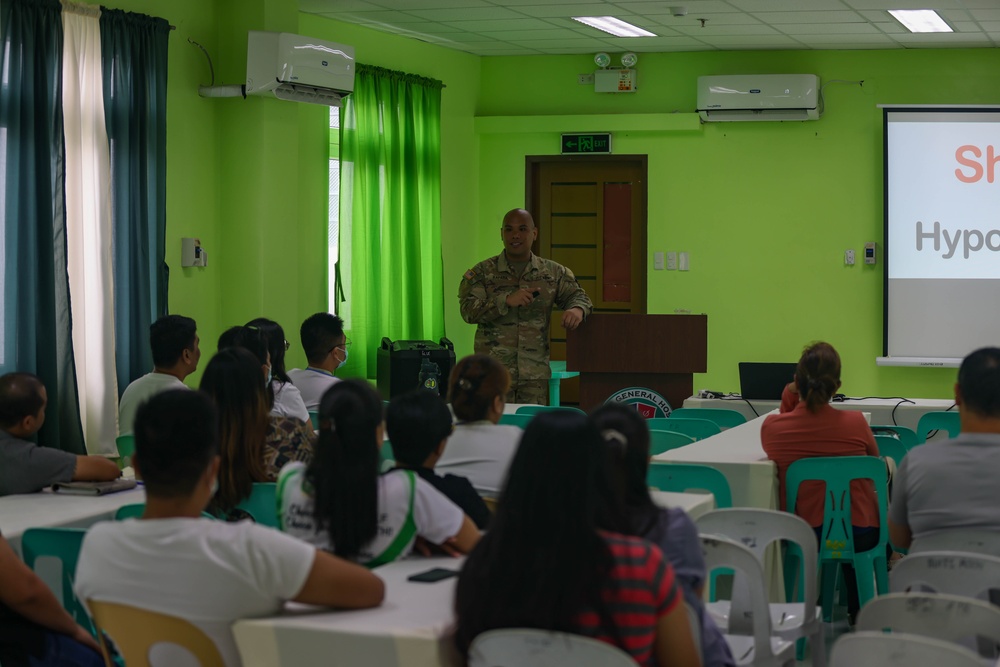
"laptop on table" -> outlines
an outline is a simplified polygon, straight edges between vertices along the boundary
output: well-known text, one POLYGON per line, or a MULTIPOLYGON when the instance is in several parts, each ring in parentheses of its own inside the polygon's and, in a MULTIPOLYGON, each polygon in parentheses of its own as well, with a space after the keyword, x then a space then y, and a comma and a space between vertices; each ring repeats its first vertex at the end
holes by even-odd
POLYGON ((784 388, 788 383, 793 381, 797 363, 788 363, 739 362, 739 369, 741 396, 745 400, 780 400, 784 388))

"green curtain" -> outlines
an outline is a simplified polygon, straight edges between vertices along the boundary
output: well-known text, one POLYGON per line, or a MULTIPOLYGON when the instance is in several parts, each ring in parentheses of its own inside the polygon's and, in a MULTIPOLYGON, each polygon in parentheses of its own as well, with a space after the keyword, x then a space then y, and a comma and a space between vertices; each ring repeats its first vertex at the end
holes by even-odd
POLYGON ((151 370, 153 363, 148 341, 150 323, 167 313, 168 268, 165 261, 166 196, 166 114, 168 22, 164 19, 102 7, 100 22, 106 127, 111 149, 112 214, 114 233, 114 291, 116 362, 119 393, 123 392, 130 382, 151 370))
POLYGON ((58 0, 0 0, 0 70, 3 74, 0 91, 0 186, 3 190, 0 211, 0 242, 3 246, 2 301, 3 334, 0 349, 0 372, 23 371, 36 373, 46 385, 48 401, 45 424, 39 434, 38 443, 85 454, 79 407, 73 352, 66 238, 62 97, 62 28, 61 5, 58 0))
POLYGON ((443 295, 440 226, 440 130, 441 82, 361 64, 357 66, 354 92, 345 98, 341 111, 340 277, 347 300, 340 310, 352 341, 347 374, 376 377, 376 351, 383 336, 396 340, 435 340, 444 335, 443 295))

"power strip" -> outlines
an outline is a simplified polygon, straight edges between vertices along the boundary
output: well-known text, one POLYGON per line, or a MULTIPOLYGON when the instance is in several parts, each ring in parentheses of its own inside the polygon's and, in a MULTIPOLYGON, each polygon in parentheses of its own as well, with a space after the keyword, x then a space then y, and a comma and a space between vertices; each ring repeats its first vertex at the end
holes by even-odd
POLYGON ((705 399, 719 399, 724 397, 726 393, 704 389, 698 391, 698 398, 705 399))

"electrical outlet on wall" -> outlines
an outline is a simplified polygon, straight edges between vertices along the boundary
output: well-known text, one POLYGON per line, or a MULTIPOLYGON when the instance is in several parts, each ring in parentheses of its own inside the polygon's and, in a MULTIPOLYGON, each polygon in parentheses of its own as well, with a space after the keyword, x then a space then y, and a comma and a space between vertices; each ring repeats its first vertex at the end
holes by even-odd
POLYGON ((593 85, 595 77, 593 73, 588 73, 584 74, 578 74, 578 85, 593 85))
POLYGON ((677 270, 677 252, 666 252, 666 266, 667 270, 677 270))
POLYGON ((844 256, 844 261, 845 265, 852 266, 855 264, 855 252, 852 248, 845 251, 844 256))

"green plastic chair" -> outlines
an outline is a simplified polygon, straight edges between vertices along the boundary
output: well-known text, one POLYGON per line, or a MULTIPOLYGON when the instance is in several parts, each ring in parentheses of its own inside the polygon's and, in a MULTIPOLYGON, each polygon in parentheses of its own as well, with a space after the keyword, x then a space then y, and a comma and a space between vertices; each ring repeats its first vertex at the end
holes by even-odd
POLYGON ((684 434, 699 440, 721 433, 720 427, 710 420, 704 419, 676 418, 672 416, 667 418, 655 418, 647 420, 647 424, 650 429, 668 430, 684 434))
POLYGON ((529 405, 520 407, 516 410, 516 414, 536 415, 540 413, 554 411, 573 411, 582 414, 587 414, 582 410, 572 406, 552 406, 529 405))
MULTIPOLYGON (((868 456, 819 457, 800 459, 789 466, 786 475, 786 508, 794 512, 801 482, 818 479, 826 483, 824 522, 819 547, 819 558, 821 577, 821 602, 824 620, 828 622, 832 619, 832 609, 841 563, 854 564, 861 608, 877 594, 888 593, 888 576, 886 546, 888 541, 887 520, 887 492, 885 463, 879 458, 868 456), (874 483, 878 507, 879 543, 869 551, 855 552, 851 525, 851 507, 850 482, 856 479, 868 479, 874 483)), ((796 547, 789 545, 788 553, 790 562, 802 559, 796 553, 796 547)), ((790 590, 787 572, 797 570, 793 567, 786 571, 786 590, 790 590)))
POLYGON ((736 410, 717 408, 677 408, 672 411, 669 418, 700 419, 708 420, 713 422, 723 430, 737 426, 746 423, 746 419, 744 415, 736 410))
POLYGON ((391 442, 387 440, 384 440, 380 449, 379 456, 379 470, 384 473, 395 467, 395 457, 391 442))
POLYGON ((957 437, 960 433, 961 429, 960 422, 960 416, 958 412, 952 412, 941 411, 937 412, 929 412, 925 414, 919 419, 917 431, 917 436, 921 443, 926 442, 927 435, 929 431, 943 430, 947 431, 950 438, 957 437))
POLYGON ((74 590, 74 579, 82 543, 86 530, 81 528, 30 528, 23 533, 21 540, 21 548, 23 560, 28 567, 34 570, 36 560, 41 557, 54 557, 61 561, 62 567, 62 602, 64 607, 77 623, 95 634, 93 623, 83 604, 76 596, 74 590))
MULTIPOLYGON (((132 518, 141 518, 145 508, 145 503, 136 503, 122 506, 118 509, 113 517, 115 521, 119 521, 132 518)), ((215 519, 216 517, 207 512, 202 512, 202 517, 206 518, 215 519)))
POLYGON ((248 513, 258 524, 278 529, 278 512, 276 496, 276 483, 271 482, 254 483, 250 496, 239 503, 236 507, 248 513))
POLYGON ((120 468, 132 465, 132 457, 134 456, 135 444, 133 434, 127 434, 116 437, 116 445, 120 462, 119 464, 120 468))
POLYGON ((888 435, 895 434, 905 447, 909 450, 921 443, 915 431, 906 427, 894 425, 872 425, 871 429, 876 436, 881 435, 888 435))
POLYGON ((908 451, 902 441, 891 436, 885 435, 875 435, 875 440, 881 457, 893 458, 898 469, 904 457, 908 451))
POLYGON ((655 456, 664 452, 691 444, 696 440, 685 434, 666 430, 652 429, 650 432, 650 455, 655 456))
POLYGON ((506 425, 513 425, 523 429, 525 429, 535 415, 532 414, 504 414, 500 416, 499 424, 506 425))
POLYGON ((314 430, 319 430, 319 414, 317 410, 310 410, 308 412, 311 424, 314 430))
POLYGON ((647 476, 647 484, 660 490, 674 492, 687 492, 691 490, 705 490, 714 494, 716 509, 732 508, 732 498, 730 486, 724 474, 717 469, 704 465, 651 462, 647 476))

